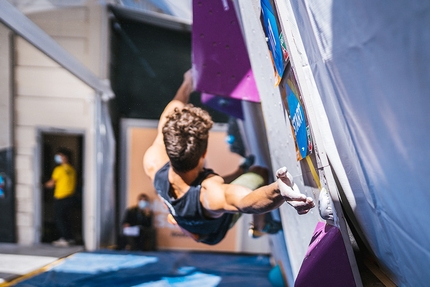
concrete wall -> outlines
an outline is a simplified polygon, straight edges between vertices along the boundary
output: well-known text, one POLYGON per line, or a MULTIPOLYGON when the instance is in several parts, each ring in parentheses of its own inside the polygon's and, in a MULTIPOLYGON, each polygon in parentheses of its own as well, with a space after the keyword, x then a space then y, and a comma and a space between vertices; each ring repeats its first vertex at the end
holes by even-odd
MULTIPOLYGON (((84 151, 85 157, 83 167, 85 172, 84 177, 84 239, 88 249, 94 249, 96 244, 96 212, 95 208, 96 196, 95 192, 96 186, 95 176, 96 172, 95 153, 95 105, 94 98, 95 92, 78 79, 20 37, 16 37, 15 45, 16 67, 15 65, 16 84, 15 107, 16 119, 14 128, 16 141, 16 174, 17 222, 18 244, 32 244, 40 240, 40 201, 41 183, 38 177, 40 154, 37 135, 39 131, 53 128, 65 131, 79 131, 84 133, 84 151)), ((106 62, 107 48, 107 19, 105 7, 98 5, 96 1, 89 1, 86 6, 47 11, 33 14, 27 16, 99 77, 106 78, 107 68, 106 62)))

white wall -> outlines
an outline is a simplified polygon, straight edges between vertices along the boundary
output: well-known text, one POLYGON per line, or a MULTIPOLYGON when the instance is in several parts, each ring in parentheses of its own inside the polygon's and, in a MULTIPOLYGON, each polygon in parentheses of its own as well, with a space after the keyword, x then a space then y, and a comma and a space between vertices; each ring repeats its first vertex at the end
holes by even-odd
MULTIPOLYGON (((319 190, 304 184, 304 173, 296 155, 295 141, 291 130, 289 121, 285 113, 279 89, 275 84, 274 70, 260 19, 259 1, 239 1, 240 13, 243 20, 243 29, 250 59, 257 85, 261 96, 263 112, 268 135, 272 166, 275 168, 285 165, 294 177, 295 182, 303 193, 314 198, 315 203, 318 199, 319 190)), ((310 65, 302 48, 301 36, 297 30, 297 24, 286 1, 275 1, 283 30, 291 63, 295 73, 308 114, 317 159, 319 183, 331 193, 336 213, 335 224, 340 229, 350 263, 357 285, 361 285, 360 279, 353 252, 338 198, 336 185, 326 155, 328 147, 332 153, 331 161, 339 158, 335 148, 326 114, 309 68, 310 65)), ((315 226, 318 221, 322 221, 318 211, 318 206, 305 215, 299 217, 294 210, 285 203, 280 209, 286 245, 291 266, 291 273, 295 279, 299 271, 307 250, 315 226)), ((293 284, 293 278, 287 278, 290 285, 293 284)), ((284 260, 284 267, 288 264, 284 260)))
MULTIPOLYGON (((84 131, 84 207, 84 240, 88 249, 94 249, 96 245, 96 212, 95 207, 96 197, 95 128, 95 111, 94 98, 95 92, 78 79, 20 37, 15 40, 16 62, 15 70, 16 80, 15 110, 16 166, 17 222, 18 244, 32 244, 39 241, 40 223, 37 215, 40 198, 40 183, 37 177, 38 164, 37 143, 37 129, 55 128, 84 131)), ((27 16, 52 37, 63 47, 98 76, 105 79, 107 68, 106 61, 107 49, 106 34, 107 26, 105 6, 98 6, 96 1, 88 1, 87 6, 47 11, 27 16)))

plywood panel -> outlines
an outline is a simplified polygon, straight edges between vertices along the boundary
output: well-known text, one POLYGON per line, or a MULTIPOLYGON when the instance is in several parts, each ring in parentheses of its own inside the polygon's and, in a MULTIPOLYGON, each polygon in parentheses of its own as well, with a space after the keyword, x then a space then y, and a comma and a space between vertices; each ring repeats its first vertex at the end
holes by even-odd
POLYGON ((88 28, 88 21, 83 22, 74 20, 76 21, 71 21, 67 22, 65 21, 61 21, 59 22, 60 28, 59 33, 51 36, 60 37, 70 37, 83 38, 87 38, 89 26, 88 28))
POLYGON ((15 168, 19 170, 22 169, 32 169, 33 167, 33 162, 30 157, 22 155, 16 155, 15 158, 15 168))
POLYGON ((87 38, 88 34, 88 22, 68 21, 70 22, 61 21, 58 23, 60 26, 58 33, 51 35, 54 37, 66 37, 83 38, 87 38))
MULTIPOLYGON (((9 110, 9 106, 0 105, 0 149, 3 149, 8 148, 12 146, 12 142, 11 133, 12 135, 11 128, 11 118, 9 110)), ((2 100, 1 98, 0 96, 0 100, 2 100)))
POLYGON ((81 37, 86 35, 87 25, 88 19, 88 15, 86 7, 82 7, 78 8, 70 8, 58 10, 53 10, 37 13, 32 14, 29 18, 37 25, 43 30, 47 33, 52 36, 62 36, 81 37))
POLYGON ((4 26, 0 24, 0 84, 0 149, 8 148, 13 145, 11 134, 12 127, 11 120, 12 116, 10 112, 11 100, 11 87, 10 83, 11 79, 10 77, 11 73, 10 68, 11 64, 10 63, 11 59, 10 54, 9 36, 10 30, 4 26))
POLYGON ((47 15, 48 12, 43 12, 45 15, 45 17, 35 18, 35 15, 38 15, 42 13, 37 13, 29 16, 31 17, 28 17, 40 28, 48 34, 52 36, 53 35, 58 35, 59 33, 60 28, 52 19, 52 15, 47 15))
MULTIPOLYGON (((18 173, 17 174, 17 183, 22 184, 33 185, 34 181, 33 182, 34 171, 31 169, 23 169, 18 173)), ((21 210, 32 210, 33 206, 32 204, 28 204, 21 210)), ((18 203, 18 205, 18 212, 20 209, 19 210, 20 207, 18 203)))
POLYGON ((48 34, 67 51, 91 70, 98 75, 100 70, 100 59, 105 53, 99 50, 106 49, 106 45, 102 45, 103 38, 101 35, 107 34, 102 31, 103 28, 107 30, 105 23, 103 18, 104 12, 106 15, 105 7, 88 3, 87 7, 69 7, 65 9, 54 10, 37 13, 32 14, 30 17, 38 26, 48 34))
POLYGON ((89 56, 88 49, 88 42, 86 38, 80 37, 54 37, 54 39, 58 43, 66 50, 76 58, 82 63, 86 63, 89 56))
MULTIPOLYGON (((86 128, 92 124, 92 115, 87 112, 86 102, 82 100, 39 98, 29 98, 23 99, 23 97, 18 97, 16 103, 16 109, 17 113, 16 122, 17 125, 32 126, 40 126, 64 128, 68 127, 71 128, 86 128)), ((16 140, 20 140, 18 136, 16 140)))
POLYGON ((229 147, 225 140, 226 136, 226 132, 216 132, 212 131, 210 134, 208 146, 208 154, 206 160, 206 166, 207 166, 213 169, 222 176, 224 176, 233 173, 237 168, 242 157, 237 154, 230 152, 229 147))
POLYGON ((17 36, 16 41, 17 52, 16 58, 16 62, 18 66, 26 65, 27 66, 53 67, 59 68, 58 64, 32 45, 22 38, 17 36))
POLYGON ((33 193, 33 189, 32 186, 23 184, 17 184, 15 185, 16 191, 16 197, 18 200, 21 199, 32 198, 33 193))
MULTIPOLYGON (((15 137, 16 145, 20 148, 32 148, 35 146, 36 142, 35 130, 33 128, 29 127, 16 126, 15 129, 15 137)), ((19 153, 19 149, 17 152, 19 153)), ((23 153, 26 154, 28 153, 23 153)))
POLYGON ((144 154, 155 139, 157 130, 154 128, 131 128, 128 133, 129 150, 128 159, 129 164, 127 168, 128 170, 128 186, 129 188, 127 193, 128 202, 128 206, 136 205, 137 201, 137 197, 139 193, 147 193, 152 199, 156 198, 156 192, 149 178, 145 173, 143 167, 143 162, 142 162, 144 154))
POLYGON ((66 23, 67 22, 87 22, 89 17, 88 8, 86 7, 74 7, 70 8, 66 9, 56 10, 58 18, 60 19, 66 23))
POLYGON ((84 106, 88 103, 84 100, 80 99, 61 98, 37 97, 17 97, 16 106, 16 110, 21 113, 31 113, 40 114, 45 112, 55 114, 66 114, 83 116, 87 116, 89 110, 84 106))
POLYGON ((16 154, 23 155, 33 155, 34 149, 34 147, 33 146, 29 147, 31 146, 20 146, 16 145, 16 154))
POLYGON ((36 126, 50 127, 59 128, 77 128, 79 129, 83 128, 87 128, 89 124, 90 126, 91 120, 89 117, 84 117, 69 113, 64 114, 60 112, 50 113, 43 113, 41 114, 33 112, 28 114, 21 114, 17 123, 20 125, 37 127, 36 126))
MULTIPOLYGON (((22 226, 31 227, 33 222, 33 218, 32 214, 28 213, 24 213, 18 212, 17 215, 17 220, 16 224, 19 226, 22 226)), ((19 199, 18 201, 20 201, 19 199)))
POLYGON ((34 230, 35 229, 26 227, 24 228, 17 228, 18 238, 19 243, 23 245, 30 245, 34 243, 34 230))
POLYGON ((89 19, 89 28, 87 32, 88 59, 86 59, 86 65, 91 71, 97 75, 102 78, 108 78, 108 66, 110 49, 109 45, 104 44, 108 42, 109 32, 109 26, 104 23, 108 21, 109 16, 106 9, 102 8, 98 5, 93 5, 92 6, 90 2, 88 7, 89 19))
POLYGON ((16 67, 17 95, 41 95, 53 97, 60 97, 83 98, 91 97, 94 93, 93 90, 67 71, 61 68, 50 68, 28 67, 21 67, 16 67))
POLYGON ((39 22, 56 16, 52 16, 54 15, 58 15, 55 17, 62 17, 66 20, 72 20, 74 16, 77 20, 81 20, 86 18, 86 8, 84 7, 69 7, 66 9, 59 10, 61 9, 45 11, 30 14, 29 17, 32 21, 39 22), (66 11, 72 11, 73 9, 74 13, 70 14, 70 13, 66 11))

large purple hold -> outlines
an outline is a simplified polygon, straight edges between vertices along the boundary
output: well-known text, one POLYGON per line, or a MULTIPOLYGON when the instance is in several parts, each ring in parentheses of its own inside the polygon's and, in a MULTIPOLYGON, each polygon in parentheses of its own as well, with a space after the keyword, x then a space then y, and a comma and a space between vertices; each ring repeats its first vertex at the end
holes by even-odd
POLYGON ((193 0, 192 52, 195 89, 201 92, 255 102, 259 102, 260 100, 245 44, 243 38, 240 25, 232 1, 215 1, 193 0))
POLYGON ((345 286, 356 286, 351 267, 348 258, 342 236, 338 228, 334 226, 328 225, 320 221, 316 227, 305 257, 295 282, 295 287, 304 287, 315 286, 322 287, 345 286))

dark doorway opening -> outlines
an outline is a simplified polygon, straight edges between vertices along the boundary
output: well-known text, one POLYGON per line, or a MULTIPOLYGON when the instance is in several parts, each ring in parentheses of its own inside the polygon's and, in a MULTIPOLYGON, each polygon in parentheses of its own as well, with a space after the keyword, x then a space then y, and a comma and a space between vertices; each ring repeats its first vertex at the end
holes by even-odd
MULTIPOLYGON (((76 171, 76 185, 74 197, 74 208, 70 215, 71 226, 76 244, 83 245, 83 226, 82 222, 83 184, 83 134, 56 133, 44 132, 41 135, 41 149, 42 153, 41 160, 41 180, 43 184, 49 180, 56 165, 54 158, 55 154, 59 148, 68 148, 71 152, 70 163, 76 171)), ((41 238, 41 242, 46 243, 50 243, 60 238, 60 236, 55 223, 53 203, 54 203, 54 189, 44 188, 41 197, 41 218, 42 222, 41 238)))

